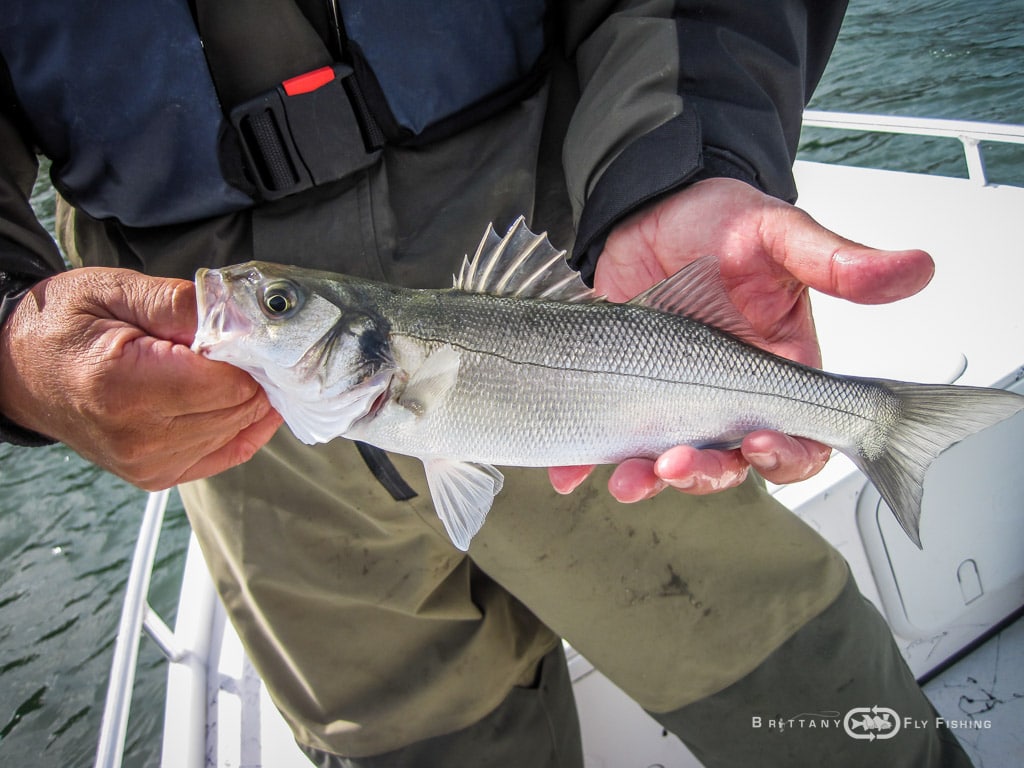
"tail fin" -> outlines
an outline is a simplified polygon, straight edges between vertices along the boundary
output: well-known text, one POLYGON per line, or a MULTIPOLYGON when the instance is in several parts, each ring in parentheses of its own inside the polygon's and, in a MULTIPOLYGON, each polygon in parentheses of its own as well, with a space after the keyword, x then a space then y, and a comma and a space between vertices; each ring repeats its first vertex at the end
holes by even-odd
POLYGON ((922 547, 919 531, 924 478, 929 466, 942 453, 965 438, 997 423, 1024 409, 1024 397, 1004 390, 948 385, 925 385, 891 381, 877 381, 898 397, 901 407, 900 418, 889 437, 885 452, 874 460, 851 454, 852 459, 874 484, 909 537, 918 547, 922 547))

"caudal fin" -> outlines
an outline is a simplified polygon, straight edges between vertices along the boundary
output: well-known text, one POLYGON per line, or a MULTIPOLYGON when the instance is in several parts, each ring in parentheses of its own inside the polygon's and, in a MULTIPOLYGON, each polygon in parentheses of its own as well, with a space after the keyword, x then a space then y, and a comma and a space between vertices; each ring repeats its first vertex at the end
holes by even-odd
POLYGON ((874 484, 911 540, 921 549, 920 528, 921 505, 925 475, 932 462, 943 452, 965 438, 999 422, 1024 409, 1024 397, 1004 390, 947 385, 926 385, 889 381, 879 382, 900 400, 900 418, 889 437, 886 449, 881 456, 873 459, 855 455, 850 456, 874 484))

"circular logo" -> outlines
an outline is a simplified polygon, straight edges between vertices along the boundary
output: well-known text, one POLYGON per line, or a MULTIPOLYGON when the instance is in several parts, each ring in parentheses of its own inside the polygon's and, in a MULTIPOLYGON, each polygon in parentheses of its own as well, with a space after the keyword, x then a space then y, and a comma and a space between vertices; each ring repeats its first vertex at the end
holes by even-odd
POLYGON ((884 707, 873 706, 854 708, 848 711, 843 720, 843 725, 846 732, 853 739, 874 741, 893 738, 899 731, 901 726, 899 717, 894 710, 884 707))

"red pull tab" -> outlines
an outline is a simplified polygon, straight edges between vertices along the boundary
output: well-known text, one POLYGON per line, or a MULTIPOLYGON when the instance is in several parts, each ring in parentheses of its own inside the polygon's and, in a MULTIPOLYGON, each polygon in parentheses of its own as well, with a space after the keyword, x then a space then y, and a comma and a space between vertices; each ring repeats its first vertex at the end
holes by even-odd
POLYGON ((281 86, 289 97, 312 92, 332 82, 335 76, 334 71, 329 65, 321 68, 299 75, 284 81, 281 86))

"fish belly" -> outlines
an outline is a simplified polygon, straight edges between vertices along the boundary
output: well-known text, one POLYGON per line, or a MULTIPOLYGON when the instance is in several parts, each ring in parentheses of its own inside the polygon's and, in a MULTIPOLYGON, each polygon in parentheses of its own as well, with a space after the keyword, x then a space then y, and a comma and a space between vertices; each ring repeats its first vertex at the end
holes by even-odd
POLYGON ((735 382, 698 375, 667 380, 627 371, 593 371, 516 362, 502 355, 464 351, 457 384, 442 402, 420 414, 413 414, 393 401, 355 437, 392 451, 418 456, 437 456, 506 466, 544 466, 613 463, 632 457, 655 457, 674 446, 731 447, 753 430, 767 428, 817 439, 839 448, 847 448, 862 439, 857 433, 877 429, 870 419, 850 407, 839 408, 819 402, 846 400, 866 411, 839 381, 826 378, 791 393, 784 371, 766 370, 753 379, 735 382), (778 387, 766 386, 765 375, 778 379, 778 387))

